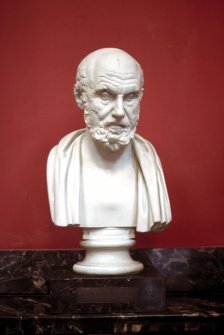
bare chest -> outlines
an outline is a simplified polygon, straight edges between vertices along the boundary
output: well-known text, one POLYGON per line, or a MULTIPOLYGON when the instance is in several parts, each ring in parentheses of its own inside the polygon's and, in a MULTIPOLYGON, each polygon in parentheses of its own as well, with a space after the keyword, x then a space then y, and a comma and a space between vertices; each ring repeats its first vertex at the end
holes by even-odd
POLYGON ((83 210, 82 211, 82 225, 87 227, 122 226, 132 226, 135 224, 136 212, 136 189, 137 187, 135 166, 131 163, 124 166, 117 170, 109 169, 103 169, 98 167, 93 164, 85 164, 84 162, 82 169, 81 185, 82 203, 83 210))

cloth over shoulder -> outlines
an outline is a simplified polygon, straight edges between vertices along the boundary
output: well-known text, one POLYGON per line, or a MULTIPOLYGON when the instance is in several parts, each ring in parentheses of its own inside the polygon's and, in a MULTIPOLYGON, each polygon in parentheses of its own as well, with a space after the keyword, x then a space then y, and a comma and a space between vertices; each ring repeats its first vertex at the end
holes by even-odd
MULTIPOLYGON (((48 195, 52 220, 56 225, 61 226, 76 225, 82 227, 80 220, 80 183, 81 161, 81 145, 86 129, 82 129, 71 133, 62 138, 60 142, 50 152, 47 164, 47 177, 48 195)), ((163 172, 159 158, 153 146, 139 135, 136 135, 132 141, 132 147, 134 151, 138 165, 138 194, 136 230, 142 232, 162 230, 171 220, 171 209, 163 172)))

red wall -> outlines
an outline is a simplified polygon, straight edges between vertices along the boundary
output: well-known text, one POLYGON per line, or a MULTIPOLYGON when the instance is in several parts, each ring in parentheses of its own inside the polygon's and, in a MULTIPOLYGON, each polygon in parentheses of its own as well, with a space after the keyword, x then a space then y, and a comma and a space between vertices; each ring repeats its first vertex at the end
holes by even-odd
POLYGON ((138 234, 138 247, 184 247, 224 245, 224 147, 223 143, 224 121, 224 42, 224 2, 216 0, 205 1, 185 0, 141 0, 137 1, 125 0, 120 1, 98 0, 0 0, 1 68, 1 123, 1 153, 0 176, 1 180, 0 219, 1 230, 0 241, 0 249, 41 248, 77 248, 81 233, 79 229, 53 227, 50 218, 46 191, 45 172, 46 161, 49 150, 64 135, 83 126, 82 114, 76 106, 72 94, 72 88, 77 65, 86 54, 98 48, 107 47, 116 47, 124 49, 135 57, 142 65, 145 75, 145 94, 143 99, 138 133, 149 139, 156 147, 163 164, 173 211, 173 222, 163 233, 138 234))

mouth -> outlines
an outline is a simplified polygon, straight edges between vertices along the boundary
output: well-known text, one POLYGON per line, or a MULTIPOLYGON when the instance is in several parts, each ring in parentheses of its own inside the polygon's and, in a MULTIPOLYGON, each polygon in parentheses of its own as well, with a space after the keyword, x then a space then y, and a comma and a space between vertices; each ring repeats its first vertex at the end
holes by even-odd
POLYGON ((110 123, 106 125, 106 127, 109 131, 111 134, 119 136, 121 134, 128 129, 128 126, 123 124, 117 123, 110 123))
POLYGON ((127 125, 123 123, 119 123, 111 122, 112 123, 108 123, 104 126, 107 128, 128 128, 128 125, 127 125))

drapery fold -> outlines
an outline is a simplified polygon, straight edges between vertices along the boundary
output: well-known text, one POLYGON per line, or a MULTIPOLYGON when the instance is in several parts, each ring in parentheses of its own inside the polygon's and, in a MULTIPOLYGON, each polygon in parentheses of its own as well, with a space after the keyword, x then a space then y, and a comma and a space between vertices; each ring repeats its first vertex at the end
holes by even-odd
MULTIPOLYGON (((52 220, 56 225, 60 226, 77 225, 82 227, 82 222, 80 222, 80 193, 81 171, 81 145, 82 139, 87 129, 82 129, 71 133, 62 138, 59 144, 52 149, 49 155, 47 165, 47 175, 48 195, 52 220)), ((132 141, 132 147, 136 157, 138 169, 138 188, 137 215, 136 230, 142 232, 157 230, 162 230, 171 220, 171 209, 163 172, 159 158, 153 146, 139 135, 136 135, 132 141)), ((97 223, 92 227, 97 227, 97 223)))

